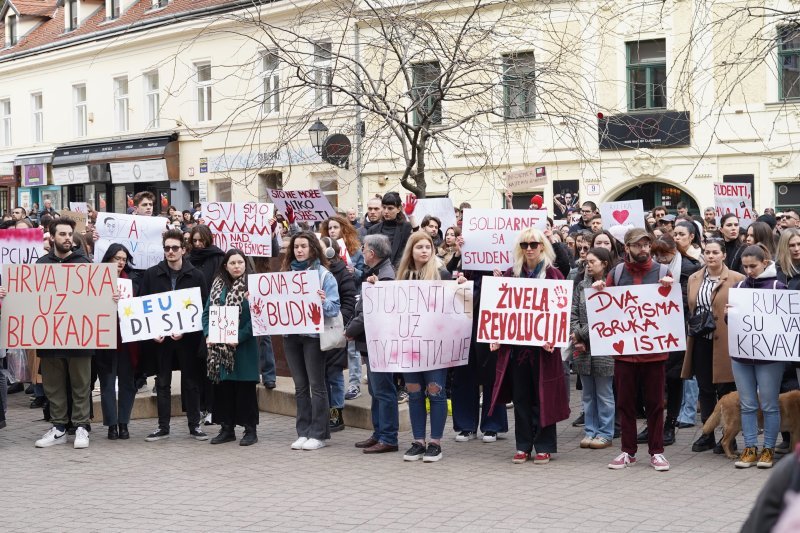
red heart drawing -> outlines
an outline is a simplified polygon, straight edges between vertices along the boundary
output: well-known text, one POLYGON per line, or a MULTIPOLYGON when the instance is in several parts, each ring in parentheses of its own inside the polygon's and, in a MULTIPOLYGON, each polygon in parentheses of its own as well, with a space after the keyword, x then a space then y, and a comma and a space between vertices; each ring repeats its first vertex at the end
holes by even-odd
POLYGON ((623 224, 627 219, 629 215, 629 211, 627 210, 615 210, 612 214, 613 218, 620 224, 623 224))
POLYGON ((663 286, 663 285, 658 288, 658 293, 664 297, 668 297, 671 291, 671 286, 663 286))
POLYGON ((620 341, 613 343, 612 346, 617 353, 621 355, 623 351, 624 347, 624 342, 625 341, 621 340, 620 341))

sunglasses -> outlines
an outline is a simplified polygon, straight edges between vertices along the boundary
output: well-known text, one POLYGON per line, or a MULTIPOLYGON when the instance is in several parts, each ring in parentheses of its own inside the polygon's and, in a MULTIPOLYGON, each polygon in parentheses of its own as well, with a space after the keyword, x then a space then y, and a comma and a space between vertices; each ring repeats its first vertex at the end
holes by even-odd
POLYGON ((178 252, 182 247, 177 245, 174 245, 170 246, 163 246, 164 252, 178 252))
POLYGON ((520 248, 524 250, 529 249, 537 249, 540 245, 541 243, 537 241, 534 241, 530 242, 521 242, 520 244, 520 248))
POLYGON ((590 248, 589 246, 581 246, 576 248, 581 252, 587 252, 591 249, 590 248))

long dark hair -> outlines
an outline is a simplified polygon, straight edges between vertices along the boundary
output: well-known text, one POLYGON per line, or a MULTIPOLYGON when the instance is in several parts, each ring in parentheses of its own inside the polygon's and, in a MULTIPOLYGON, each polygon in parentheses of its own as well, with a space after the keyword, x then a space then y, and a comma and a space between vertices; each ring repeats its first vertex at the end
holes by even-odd
POLYGON ((108 248, 104 254, 101 262, 104 263, 110 262, 113 257, 120 251, 124 251, 127 257, 127 261, 125 267, 122 269, 127 273, 129 273, 134 264, 132 255, 129 251, 124 245, 117 243, 112 243, 108 248))
POLYGON ((291 236, 282 265, 282 271, 291 271, 291 262, 296 259, 294 255, 294 246, 295 242, 298 238, 302 238, 306 239, 309 245, 309 265, 315 261, 319 261, 321 266, 328 267, 328 262, 323 253, 319 240, 314 233, 307 231, 301 231, 291 236))
POLYGON ((587 252, 587 256, 590 254, 594 255, 597 259, 606 264, 604 270, 604 275, 605 277, 608 273, 615 265, 612 261, 613 261, 612 252, 605 248, 599 247, 592 247, 587 252))
POLYGON ((253 273, 252 262, 248 260, 248 259, 244 252, 236 248, 232 248, 226 252, 220 266, 218 273, 218 277, 220 277, 227 288, 229 288, 233 285, 234 279, 227 270, 226 265, 230 258, 235 255, 241 256, 245 264, 245 271, 243 275, 247 276, 249 274, 253 273))

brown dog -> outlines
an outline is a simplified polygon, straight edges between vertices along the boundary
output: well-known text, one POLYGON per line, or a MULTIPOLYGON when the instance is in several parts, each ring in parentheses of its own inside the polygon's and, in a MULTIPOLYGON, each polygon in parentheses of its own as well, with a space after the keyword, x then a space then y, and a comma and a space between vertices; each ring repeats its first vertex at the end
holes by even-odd
MULTIPOLYGON (((718 425, 723 425, 723 435, 720 441, 727 457, 734 460, 739 456, 732 451, 732 444, 741 430, 741 413, 739 396, 738 392, 732 392, 722 397, 718 402, 712 414, 703 426, 703 434, 712 434, 718 425)), ((791 432, 791 443, 790 447, 792 451, 800 438, 800 390, 787 392, 779 395, 781 422, 780 430, 791 432)), ((759 408, 758 413, 759 427, 763 427, 763 414, 759 408)))

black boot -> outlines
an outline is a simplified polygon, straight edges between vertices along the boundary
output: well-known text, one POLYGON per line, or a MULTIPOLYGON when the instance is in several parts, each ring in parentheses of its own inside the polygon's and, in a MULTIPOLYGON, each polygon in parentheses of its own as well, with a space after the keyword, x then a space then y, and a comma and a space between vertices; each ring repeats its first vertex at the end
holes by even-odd
POLYGON ((647 427, 645 427, 637 436, 637 443, 641 444, 642 443, 647 443, 649 439, 649 436, 647 427))
POLYGON ((108 440, 116 440, 119 438, 118 429, 116 425, 111 425, 113 426, 109 426, 108 431, 108 437, 107 435, 108 440))
POLYGON ((338 408, 330 408, 330 413, 329 428, 331 432, 337 432, 345 429, 345 425, 343 421, 342 414, 342 409, 338 408))
POLYGON ((258 442, 258 439, 256 430, 256 426, 252 425, 253 426, 245 426, 245 432, 243 437, 240 441, 239 446, 249 446, 258 442))
POLYGON ((675 418, 666 418, 665 421, 663 435, 663 445, 668 446, 674 444, 676 435, 676 431, 677 421, 675 418))
POLYGON ((714 434, 713 433, 709 435, 702 434, 693 444, 692 449, 693 452, 702 452, 714 449, 716 442, 714 434))
POLYGON ((119 435, 119 439, 126 440, 130 438, 129 432, 127 424, 119 424, 118 428, 119 427, 118 431, 119 435))
POLYGON ((218 444, 235 441, 236 439, 234 427, 226 424, 222 424, 218 435, 211 439, 211 444, 218 444))

